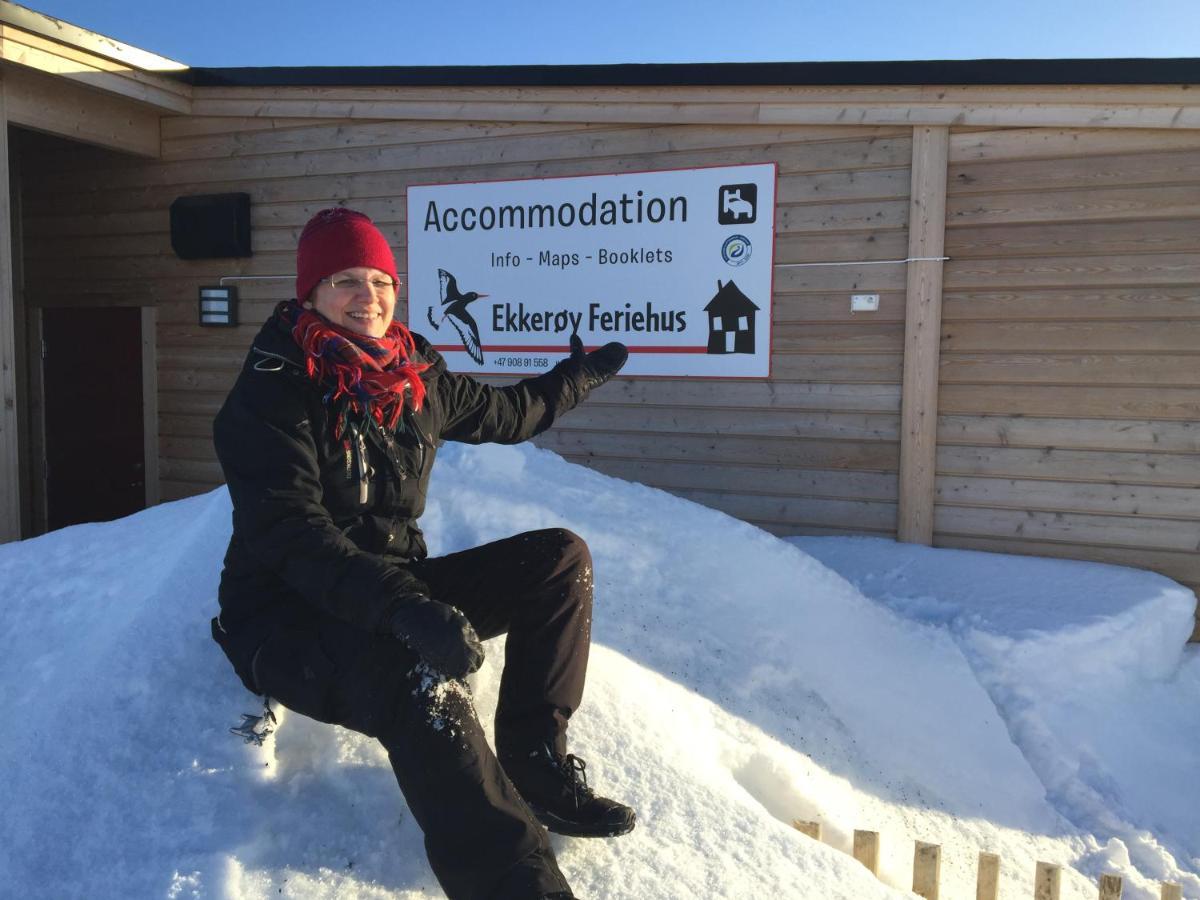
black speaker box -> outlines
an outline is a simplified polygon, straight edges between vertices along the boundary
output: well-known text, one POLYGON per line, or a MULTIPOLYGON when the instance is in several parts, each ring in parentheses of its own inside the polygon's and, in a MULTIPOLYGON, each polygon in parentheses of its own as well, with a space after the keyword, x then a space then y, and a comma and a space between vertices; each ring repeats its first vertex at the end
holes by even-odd
POLYGON ((176 255, 182 259, 207 259, 251 256, 250 197, 248 193, 229 193, 178 197, 170 206, 171 243, 176 255))

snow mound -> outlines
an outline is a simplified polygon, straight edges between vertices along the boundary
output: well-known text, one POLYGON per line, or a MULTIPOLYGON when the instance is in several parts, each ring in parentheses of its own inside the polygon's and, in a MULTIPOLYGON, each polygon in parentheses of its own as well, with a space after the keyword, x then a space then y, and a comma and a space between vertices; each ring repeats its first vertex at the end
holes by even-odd
MULTIPOLYGON (((909 896, 913 838, 943 844, 943 896, 969 896, 980 849, 1004 856, 1004 895, 1029 896, 1036 859, 1067 865, 1063 898, 1092 898, 1101 869, 1125 875, 1127 899, 1157 897, 1153 879, 1169 877, 1200 894, 1195 829, 1171 816, 1197 800, 1195 785, 1170 780, 1200 733, 1179 708, 1196 697, 1197 666, 1178 649, 1179 587, 1140 572, 1129 578, 1126 601, 1066 616, 1039 632, 1035 615, 1004 623, 978 590, 974 615, 931 582, 928 602, 906 604, 851 583, 794 546, 718 513, 641 486, 605 477, 531 447, 445 448, 424 523, 434 553, 445 553, 532 528, 565 526, 586 537, 595 558, 597 600, 588 693, 570 736, 596 787, 637 806, 639 828, 619 841, 554 840, 562 866, 580 896, 598 898, 864 898, 909 896), (1091 732, 1090 712, 1116 700, 1141 717, 1123 749, 1159 764, 1135 779, 1091 743, 1110 745, 1119 723, 1091 732), (855 827, 883 834, 882 876, 877 881, 847 854, 855 827), (823 821, 824 844, 807 839, 790 826, 793 818, 823 821), (1184 728, 1144 731, 1169 705, 1184 728), (1125 647, 1112 665, 1094 655, 1116 639, 1125 647), (1146 622, 1165 621, 1156 640, 1146 622)), ((76 527, 0 548, 6 614, 0 624, 0 711, 9 725, 0 738, 0 870, 17 896, 318 897, 438 897, 413 824, 378 745, 366 738, 282 712, 279 731, 259 749, 227 733, 257 702, 241 688, 208 633, 231 512, 224 489, 111 523, 76 527)), ((489 646, 489 662, 472 680, 481 717, 489 719, 498 686, 500 647, 489 646)))

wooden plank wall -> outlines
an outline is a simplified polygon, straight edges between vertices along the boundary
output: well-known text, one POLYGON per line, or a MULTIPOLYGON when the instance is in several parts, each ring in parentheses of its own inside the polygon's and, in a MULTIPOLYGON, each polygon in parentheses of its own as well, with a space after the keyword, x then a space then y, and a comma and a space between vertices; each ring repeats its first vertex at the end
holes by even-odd
MULTIPOLYGON (((912 130, 854 130, 806 127, 759 129, 732 127, 699 131, 746 143, 734 151, 692 156, 666 155, 658 167, 775 160, 779 165, 772 369, 772 382, 619 380, 541 439, 540 444, 607 473, 660 487, 779 533, 867 533, 895 536, 899 455, 899 401, 903 346, 905 270, 903 266, 805 266, 810 263, 903 259, 906 254, 912 130), (850 314, 849 294, 855 290, 881 293, 879 313, 850 314)), ((586 170, 606 171, 604 161, 586 170)))
MULTIPOLYGON (((780 167, 773 373, 770 383, 619 379, 543 438, 541 444, 605 472, 663 487, 778 532, 895 534, 905 274, 903 266, 795 267, 810 262, 902 259, 907 251, 912 131, 909 127, 410 121, 367 118, 360 103, 353 119, 318 119, 319 108, 283 117, 212 115, 164 119, 161 161, 136 160, 86 148, 46 154, 28 203, 29 283, 42 293, 82 303, 148 297, 158 306, 160 483, 164 500, 207 490, 221 481, 209 439, 210 424, 257 324, 291 291, 289 280, 242 283, 242 327, 233 331, 201 330, 195 323, 196 287, 228 274, 290 275, 298 230, 315 210, 337 201, 371 214, 403 254, 407 184, 773 161, 780 167), (246 261, 181 262, 168 247, 167 207, 180 194, 234 190, 252 194, 255 256, 246 261), (879 291, 880 312, 851 316, 848 294, 879 291)), ((1200 132, 1188 131, 957 128, 951 133, 939 400, 935 540, 939 545, 1095 559, 1154 568, 1193 586, 1200 584, 1200 425, 1200 230, 1200 132)))
POLYGON ((92 297, 152 293, 159 311, 160 467, 164 500, 209 489, 221 481, 209 440, 210 424, 257 326, 277 301, 291 296, 289 281, 241 283, 243 326, 233 331, 201 330, 196 324, 196 287, 226 274, 291 274, 298 231, 314 210, 341 201, 373 216, 402 255, 405 236, 405 188, 410 183, 511 178, 769 161, 780 164, 773 376, 772 383, 618 380, 541 440, 544 445, 609 473, 657 485, 779 531, 894 534, 905 275, 903 266, 787 267, 804 262, 902 259, 906 252, 911 128, 672 126, 356 121, 197 117, 164 120, 161 163, 70 155, 48 162, 28 225, 39 241, 30 278, 50 292, 92 297), (179 194, 245 190, 252 194, 254 258, 245 261, 181 262, 170 253, 166 207, 179 194), (850 291, 879 291, 881 311, 850 316, 850 291))
POLYGON ((1200 585, 1200 201, 1200 131, 1012 129, 953 135, 949 173, 940 388, 935 542, 939 545, 1099 560, 1156 569, 1194 588, 1200 585))

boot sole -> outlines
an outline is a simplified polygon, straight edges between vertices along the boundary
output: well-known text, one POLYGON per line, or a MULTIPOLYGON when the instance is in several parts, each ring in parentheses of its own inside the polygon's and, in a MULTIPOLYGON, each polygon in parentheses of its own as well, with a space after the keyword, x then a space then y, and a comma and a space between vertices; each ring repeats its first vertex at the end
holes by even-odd
POLYGON ((600 838, 617 837, 631 832, 636 824, 636 816, 631 815, 627 821, 616 823, 600 823, 591 826, 564 819, 529 803, 530 809, 547 830, 559 835, 583 838, 595 837, 600 838))

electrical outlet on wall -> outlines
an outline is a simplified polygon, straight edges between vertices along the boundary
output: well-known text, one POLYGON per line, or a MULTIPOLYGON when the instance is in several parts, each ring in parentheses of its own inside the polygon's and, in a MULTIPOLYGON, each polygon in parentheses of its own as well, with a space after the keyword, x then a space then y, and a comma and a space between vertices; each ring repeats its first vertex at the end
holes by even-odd
POLYGON ((879 307, 879 294, 851 294, 851 312, 857 312, 878 311, 879 307))

